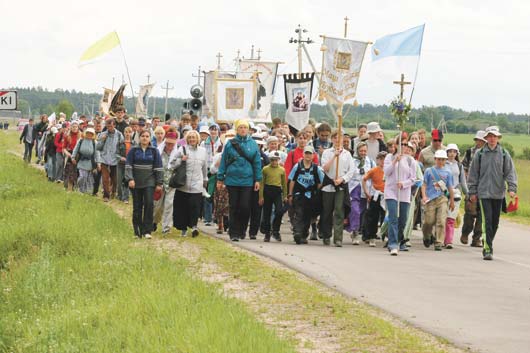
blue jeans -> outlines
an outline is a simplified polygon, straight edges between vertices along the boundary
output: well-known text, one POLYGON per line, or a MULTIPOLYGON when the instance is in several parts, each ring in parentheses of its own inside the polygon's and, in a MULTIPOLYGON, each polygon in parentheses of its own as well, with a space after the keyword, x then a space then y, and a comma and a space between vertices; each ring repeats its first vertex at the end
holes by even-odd
POLYGON ((213 221, 213 213, 212 215, 213 209, 213 205, 212 201, 209 200, 204 197, 203 198, 203 218, 205 223, 212 223, 213 221))
POLYGON ((403 240, 403 231, 405 227, 409 208, 410 204, 405 202, 400 202, 399 205, 400 209, 399 220, 397 215, 398 201, 391 199, 386 199, 386 204, 388 212, 389 221, 388 238, 388 250, 396 249, 400 248, 400 244, 403 240))

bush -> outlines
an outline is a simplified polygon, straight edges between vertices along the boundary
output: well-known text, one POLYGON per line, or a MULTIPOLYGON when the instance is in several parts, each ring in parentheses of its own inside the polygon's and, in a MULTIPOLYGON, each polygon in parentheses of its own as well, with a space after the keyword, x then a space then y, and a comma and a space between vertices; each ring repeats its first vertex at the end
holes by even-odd
POLYGON ((521 159, 530 160, 530 147, 524 147, 522 151, 522 154, 520 156, 521 159))
POLYGON ((510 156, 515 157, 514 150, 513 146, 510 144, 506 142, 502 142, 501 144, 503 148, 509 152, 510 156))

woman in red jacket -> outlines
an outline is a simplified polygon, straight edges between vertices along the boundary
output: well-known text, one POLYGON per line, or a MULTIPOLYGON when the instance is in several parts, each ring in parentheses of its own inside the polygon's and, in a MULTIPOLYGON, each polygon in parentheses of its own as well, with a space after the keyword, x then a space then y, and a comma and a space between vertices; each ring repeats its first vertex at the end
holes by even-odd
POLYGON ((54 142, 56 150, 55 167, 55 172, 54 181, 58 183, 62 183, 64 179, 63 175, 64 171, 63 142, 66 128, 66 124, 64 122, 55 136, 54 142))
POLYGON ((74 123, 70 126, 70 130, 66 134, 63 140, 63 154, 66 160, 64 172, 64 184, 67 191, 73 191, 76 185, 78 176, 77 168, 73 162, 72 164, 72 154, 77 142, 80 138, 81 134, 80 133, 78 123, 74 123))

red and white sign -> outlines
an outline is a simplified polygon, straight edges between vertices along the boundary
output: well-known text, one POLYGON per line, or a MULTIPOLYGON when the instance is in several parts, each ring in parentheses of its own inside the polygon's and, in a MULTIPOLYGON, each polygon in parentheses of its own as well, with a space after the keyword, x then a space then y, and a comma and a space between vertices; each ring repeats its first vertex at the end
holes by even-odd
POLYGON ((0 110, 16 110, 17 108, 17 91, 0 91, 0 110))

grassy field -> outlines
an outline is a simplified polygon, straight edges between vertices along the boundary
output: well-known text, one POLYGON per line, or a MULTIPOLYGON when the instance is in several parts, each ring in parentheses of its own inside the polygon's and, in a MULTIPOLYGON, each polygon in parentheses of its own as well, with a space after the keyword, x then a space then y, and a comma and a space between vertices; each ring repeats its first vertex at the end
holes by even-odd
POLYGON ((293 343, 279 337, 252 316, 240 302, 227 299, 214 287, 188 275, 186 260, 176 261, 151 249, 135 245, 130 225, 95 198, 74 193, 66 194, 62 187, 48 183, 40 172, 22 163, 20 159, 7 153, 6 135, 1 135, 0 170, 0 310, 0 352, 243 352, 294 352, 293 343))

